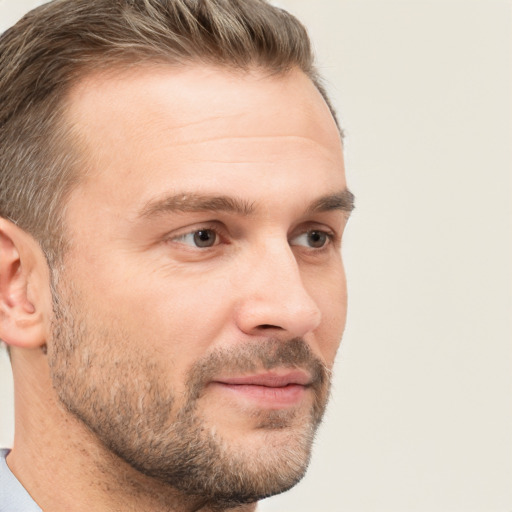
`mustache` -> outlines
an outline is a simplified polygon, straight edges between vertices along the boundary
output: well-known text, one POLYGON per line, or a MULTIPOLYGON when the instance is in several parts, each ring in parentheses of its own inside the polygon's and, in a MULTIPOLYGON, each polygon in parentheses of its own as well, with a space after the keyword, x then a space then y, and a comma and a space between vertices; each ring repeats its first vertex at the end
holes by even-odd
POLYGON ((234 375, 240 375, 257 372, 263 369, 269 371, 279 368, 283 368, 292 370, 299 369, 308 372, 311 377, 311 388, 320 391, 330 382, 331 371, 325 365, 312 351, 308 344, 301 338, 294 338, 283 341, 279 339, 271 338, 260 341, 245 342, 235 347, 215 350, 195 363, 191 369, 187 382, 190 399, 197 400, 207 384, 219 376, 234 375))

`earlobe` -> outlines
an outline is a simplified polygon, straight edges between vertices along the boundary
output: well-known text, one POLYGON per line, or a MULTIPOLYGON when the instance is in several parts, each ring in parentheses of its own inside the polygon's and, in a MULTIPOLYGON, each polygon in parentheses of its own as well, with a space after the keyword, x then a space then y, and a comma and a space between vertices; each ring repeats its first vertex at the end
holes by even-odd
POLYGON ((8 220, 0 218, 0 339, 10 345, 25 348, 35 348, 43 346, 46 342, 47 335, 48 315, 49 280, 49 275, 45 258, 38 243, 27 233, 8 220))

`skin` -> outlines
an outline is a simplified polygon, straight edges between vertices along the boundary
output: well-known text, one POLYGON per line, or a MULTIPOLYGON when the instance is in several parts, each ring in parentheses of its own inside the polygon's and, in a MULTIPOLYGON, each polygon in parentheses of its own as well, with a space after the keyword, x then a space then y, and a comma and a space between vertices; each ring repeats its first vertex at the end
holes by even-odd
MULTIPOLYGON (((341 239, 348 215, 345 207, 313 208, 319 200, 347 190, 340 136, 327 106, 308 78, 297 69, 274 77, 262 71, 238 72, 202 65, 177 68, 156 65, 107 75, 89 74, 74 88, 69 99, 68 120, 79 131, 86 174, 67 201, 66 224, 71 243, 56 285, 63 303, 70 304, 73 314, 87 320, 92 335, 86 337, 92 361, 83 383, 102 382, 102 375, 114 375, 132 394, 145 395, 144 384, 156 371, 159 383, 174 393, 173 412, 185 405, 189 375, 194 365, 215 353, 238 354, 246 347, 278 345, 301 338, 313 357, 329 373, 345 326, 346 286, 341 256, 341 239), (223 196, 241 208, 204 204, 205 198, 223 196), (198 230, 207 230, 212 247, 196 247, 198 230), (311 230, 328 235, 321 247, 311 246, 311 230)), ((71 370, 78 372, 84 358, 82 352, 65 362, 59 355, 48 268, 35 240, 5 219, 0 219, 0 249, 8 256, 2 260, 0 288, 2 324, 0 336, 12 346, 16 409, 16 438, 7 464, 44 510, 209 510, 208 505, 140 472, 108 450, 91 431, 62 405, 59 380, 71 370), (39 347, 48 344, 47 356, 39 347)), ((195 414, 227 444, 227 454, 270 464, 272 453, 301 436, 305 423, 311 426, 316 392, 305 385, 294 396, 248 392, 221 384, 224 380, 269 372, 255 363, 255 368, 215 370, 213 378, 201 387, 195 414), (281 428, 267 427, 278 416, 281 428)), ((270 369, 277 379, 292 370, 282 363, 270 369)), ((256 505, 248 504, 236 509, 250 512, 256 505)), ((326 384, 317 391, 327 398, 326 384)), ((299 370, 309 375, 307 366, 299 365, 299 370)))

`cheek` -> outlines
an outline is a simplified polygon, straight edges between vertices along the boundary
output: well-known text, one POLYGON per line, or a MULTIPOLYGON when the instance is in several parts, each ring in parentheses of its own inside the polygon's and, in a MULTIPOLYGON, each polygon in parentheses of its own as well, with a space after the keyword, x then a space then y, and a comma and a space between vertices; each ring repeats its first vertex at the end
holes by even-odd
POLYGON ((221 335, 223 330, 229 321, 229 308, 226 293, 214 279, 195 278, 177 273, 171 276, 159 274, 150 275, 138 283, 134 280, 122 292, 111 298, 111 304, 116 303, 115 315, 122 319, 127 329, 148 346, 161 356, 174 362, 177 369, 190 367, 198 358, 204 355, 221 335))
POLYGON ((328 366, 331 367, 334 361, 345 328, 347 309, 347 296, 346 281, 343 266, 340 265, 325 274, 323 279, 315 279, 314 286, 310 284, 308 288, 322 315, 321 323, 315 332, 315 338, 319 350, 328 366))

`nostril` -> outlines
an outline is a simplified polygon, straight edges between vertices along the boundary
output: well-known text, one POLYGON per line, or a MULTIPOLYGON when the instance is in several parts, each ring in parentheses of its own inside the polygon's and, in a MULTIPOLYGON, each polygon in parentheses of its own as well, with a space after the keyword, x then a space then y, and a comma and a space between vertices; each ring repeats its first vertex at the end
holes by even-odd
POLYGON ((263 329, 282 329, 282 327, 274 325, 268 324, 261 324, 263 325, 259 325, 258 328, 263 329))

